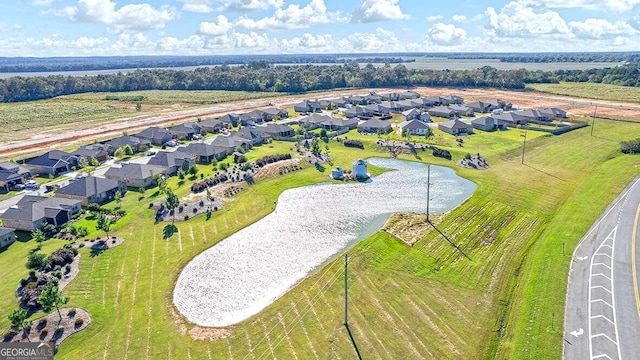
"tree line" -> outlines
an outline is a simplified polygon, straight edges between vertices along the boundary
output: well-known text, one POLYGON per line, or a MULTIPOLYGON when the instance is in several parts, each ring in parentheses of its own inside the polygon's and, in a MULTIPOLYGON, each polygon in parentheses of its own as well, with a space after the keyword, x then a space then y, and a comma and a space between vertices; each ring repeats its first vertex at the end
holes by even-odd
POLYGON ((471 70, 445 70, 411 69, 402 64, 392 66, 388 63, 380 67, 369 64, 362 66, 353 61, 340 65, 290 65, 274 66, 263 60, 240 66, 201 67, 194 70, 148 69, 124 73, 77 76, 52 75, 45 77, 13 77, 0 80, 0 102, 15 102, 53 98, 57 96, 89 92, 115 92, 145 90, 208 90, 263 91, 294 93, 341 88, 363 88, 421 86, 490 87, 512 89, 523 89, 526 83, 551 83, 561 81, 596 82, 630 86, 640 86, 640 74, 637 62, 617 67, 600 69, 547 71, 519 69, 515 70, 500 70, 487 66, 471 70))

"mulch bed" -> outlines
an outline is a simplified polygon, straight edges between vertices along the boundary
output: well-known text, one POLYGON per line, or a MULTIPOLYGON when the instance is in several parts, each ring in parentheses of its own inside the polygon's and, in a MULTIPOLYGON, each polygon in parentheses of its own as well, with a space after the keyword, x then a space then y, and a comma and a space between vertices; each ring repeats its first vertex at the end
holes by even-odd
POLYGON ((32 342, 54 342, 56 347, 70 336, 86 328, 91 322, 91 318, 88 312, 80 308, 62 308, 60 310, 62 317, 62 321, 60 321, 59 313, 55 310, 51 313, 39 319, 34 321, 28 333, 19 330, 19 333, 10 339, 5 339, 6 342, 26 342, 30 340, 32 342))
POLYGON ((482 156, 474 155, 469 159, 462 159, 457 161, 458 166, 471 169, 484 170, 489 168, 489 166, 485 159, 482 156))
POLYGON ((88 248, 92 250, 102 251, 118 246, 124 242, 124 238, 113 236, 108 237, 104 236, 102 237, 98 237, 96 238, 74 243, 73 247, 77 249, 84 247, 88 248))

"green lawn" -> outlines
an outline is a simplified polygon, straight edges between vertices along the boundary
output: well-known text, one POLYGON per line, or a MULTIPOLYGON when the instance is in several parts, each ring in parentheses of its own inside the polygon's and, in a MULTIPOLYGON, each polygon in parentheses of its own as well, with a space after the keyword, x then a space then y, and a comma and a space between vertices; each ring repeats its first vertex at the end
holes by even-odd
POLYGON ((179 103, 194 104, 213 104, 241 100, 258 99, 276 96, 282 96, 284 93, 267 92, 230 91, 220 90, 146 90, 144 91, 116 92, 100 93, 88 93, 60 96, 59 98, 66 100, 81 101, 106 102, 104 103, 114 102, 137 103, 153 105, 162 105, 179 103))
MULTIPOLYGON (((465 259, 433 230, 411 248, 386 233, 379 232, 350 250, 350 324, 361 351, 369 358, 486 358, 525 359, 560 358, 567 270, 573 247, 609 202, 630 182, 640 165, 640 158, 619 153, 618 140, 640 136, 640 125, 601 120, 598 137, 591 137, 587 128, 556 136, 528 130, 525 165, 521 165, 522 131, 513 129, 492 133, 478 132, 465 138, 464 147, 456 147, 452 136, 436 131, 437 142, 451 151, 456 161, 467 153, 480 153, 488 159, 491 168, 483 171, 456 168, 459 174, 479 184, 472 198, 446 216, 438 227, 463 249, 472 260, 465 259), (556 329, 551 329, 551 311, 556 313, 556 329), (566 256, 562 256, 560 242, 566 242, 566 256)), ((79 277, 64 291, 73 305, 88 310, 94 321, 85 331, 66 340, 57 356, 61 359, 106 358, 115 356, 123 359, 188 358, 198 359, 217 358, 353 358, 353 352, 342 324, 342 259, 331 262, 253 318, 230 328, 225 338, 216 340, 193 340, 188 333, 208 335, 180 318, 172 304, 172 291, 181 269, 191 258, 232 233, 269 213, 282 190, 327 180, 328 170, 323 173, 310 166, 285 176, 264 179, 240 193, 207 221, 203 216, 175 224, 180 231, 164 241, 162 223, 154 225, 148 203, 159 198, 151 188, 141 201, 137 192, 128 192, 121 203, 129 213, 114 226, 112 232, 125 238, 125 243, 94 258, 83 248, 79 277)), ((11 264, 8 277, 16 279, 2 289, 0 296, 4 310, 15 308, 14 284, 28 272, 23 266, 28 244, 15 244, 0 255, 0 264, 11 264)), ((377 136, 364 136, 352 131, 347 136, 365 141, 365 150, 347 148, 331 140, 328 147, 335 165, 347 168, 358 157, 389 156, 376 148, 377 136)), ((276 142, 259 146, 246 155, 251 160, 270 154, 291 152, 292 143, 276 142)), ((420 160, 452 167, 454 162, 432 157, 428 152, 419 152, 420 160)), ((188 194, 189 179, 175 191, 181 196, 188 194)), ((173 177, 167 184, 175 190, 178 181, 173 177)), ((417 160, 414 156, 400 155, 400 159, 417 160)), ((0 328, 9 324, 1 319, 0 328)))
POLYGON ((640 88, 596 83, 590 83, 586 82, 582 83, 563 82, 558 84, 527 84, 527 88, 542 92, 595 99, 617 101, 624 101, 637 103, 640 102, 640 88))

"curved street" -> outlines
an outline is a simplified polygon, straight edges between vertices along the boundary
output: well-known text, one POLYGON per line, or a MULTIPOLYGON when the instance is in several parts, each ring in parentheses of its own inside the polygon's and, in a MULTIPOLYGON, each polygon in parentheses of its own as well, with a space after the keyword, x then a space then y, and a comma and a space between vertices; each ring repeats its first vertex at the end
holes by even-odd
POLYGON ((577 246, 573 256, 569 275, 564 330, 564 358, 569 360, 578 359, 608 359, 612 360, 637 359, 640 352, 640 301, 638 294, 638 270, 640 266, 639 259, 636 255, 640 250, 638 227, 640 212, 640 176, 627 187, 605 211, 577 246))

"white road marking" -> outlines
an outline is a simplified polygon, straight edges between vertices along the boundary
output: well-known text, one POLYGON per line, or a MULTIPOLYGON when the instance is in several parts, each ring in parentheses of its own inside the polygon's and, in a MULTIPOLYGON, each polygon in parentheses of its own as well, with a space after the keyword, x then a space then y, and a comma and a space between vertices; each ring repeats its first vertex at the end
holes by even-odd
POLYGON ((600 288, 606 291, 611 294, 612 294, 612 291, 611 291, 603 286, 601 285, 596 285, 598 286, 594 286, 590 288, 593 289, 600 288))
POLYGON ((577 257, 578 260, 583 261, 589 258, 587 257, 589 256, 585 256, 583 257, 577 257))
POLYGON ((592 264, 595 266, 599 265, 604 266, 611 270, 611 267, 608 265, 604 263, 596 263, 592 264))
MULTIPOLYGON (((596 300, 591 300, 591 303, 600 302, 604 303, 605 304, 611 308, 613 308, 613 306, 604 300, 602 299, 594 299, 596 300)), ((594 318, 593 316, 592 318, 594 318)))
POLYGON ((578 337, 584 334, 584 332, 582 328, 579 328, 579 330, 571 331, 570 334, 576 337, 578 337))
POLYGON ((602 318, 606 320, 610 323, 614 325, 616 324, 605 316, 603 315, 596 315, 598 316, 593 316, 592 319, 601 318, 602 318))
POLYGON ((602 354, 592 357, 592 359, 596 359, 600 358, 605 357, 610 360, 614 360, 612 358, 605 354, 602 354))

